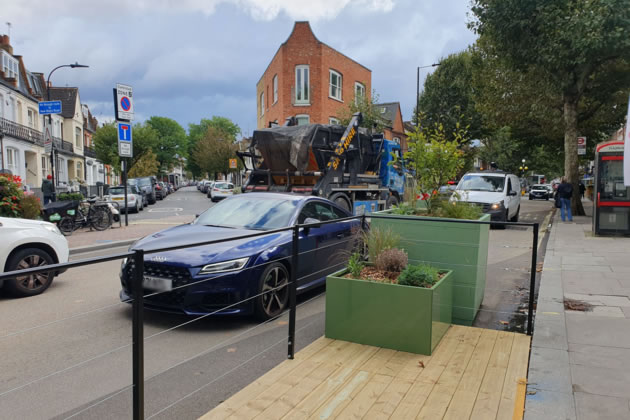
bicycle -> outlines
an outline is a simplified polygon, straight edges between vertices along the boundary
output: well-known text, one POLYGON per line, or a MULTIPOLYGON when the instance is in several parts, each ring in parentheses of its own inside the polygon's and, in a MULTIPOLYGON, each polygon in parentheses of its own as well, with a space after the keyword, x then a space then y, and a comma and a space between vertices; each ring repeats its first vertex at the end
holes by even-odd
POLYGON ((98 231, 103 231, 109 228, 112 224, 112 214, 106 203, 98 203, 96 199, 88 199, 79 203, 75 209, 67 211, 67 215, 63 216, 58 222, 58 227, 65 236, 70 236, 76 230, 83 227, 88 227, 93 228, 98 231))

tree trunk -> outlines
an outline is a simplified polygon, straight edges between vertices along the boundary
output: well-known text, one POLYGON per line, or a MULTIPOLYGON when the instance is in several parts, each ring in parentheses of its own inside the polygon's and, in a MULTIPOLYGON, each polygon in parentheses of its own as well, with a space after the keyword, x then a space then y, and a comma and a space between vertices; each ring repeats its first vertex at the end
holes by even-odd
POLYGON ((564 171, 568 181, 573 185, 572 210, 572 215, 584 215, 585 213, 581 201, 581 196, 579 193, 579 177, 578 166, 577 143, 577 129, 578 124, 577 117, 578 99, 577 95, 573 95, 564 93, 564 111, 565 131, 564 142, 565 158, 564 171))

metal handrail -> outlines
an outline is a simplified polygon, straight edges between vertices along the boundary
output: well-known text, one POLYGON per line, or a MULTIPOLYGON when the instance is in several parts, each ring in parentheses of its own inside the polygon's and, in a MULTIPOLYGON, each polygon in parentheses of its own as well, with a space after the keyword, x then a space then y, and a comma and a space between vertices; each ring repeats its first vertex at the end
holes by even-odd
POLYGON ((4 134, 19 139, 31 142, 32 143, 40 145, 43 145, 43 141, 42 132, 34 128, 23 125, 9 120, 4 118, 0 118, 0 125, 4 134))

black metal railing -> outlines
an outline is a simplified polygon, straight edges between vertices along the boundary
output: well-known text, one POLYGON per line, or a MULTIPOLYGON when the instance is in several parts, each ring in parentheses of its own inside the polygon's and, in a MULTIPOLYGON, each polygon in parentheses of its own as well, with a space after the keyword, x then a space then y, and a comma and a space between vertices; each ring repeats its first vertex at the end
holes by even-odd
POLYGON ((70 153, 74 153, 74 147, 72 143, 61 139, 62 138, 53 137, 53 139, 54 145, 57 150, 58 151, 62 151, 70 153))
POLYGON ((12 137, 30 142, 39 145, 43 145, 43 141, 42 132, 36 129, 13 122, 4 118, 0 118, 0 127, 4 135, 7 135, 12 137))
MULTIPOLYGON (((174 246, 151 249, 133 249, 127 252, 28 269, 0 274, 0 282, 32 274, 56 272, 94 264, 123 259, 129 259, 133 267, 127 280, 131 282, 130 299, 124 302, 132 304, 132 382, 133 419, 144 419, 145 411, 144 386, 146 380, 144 376, 144 341, 163 332, 144 337, 144 317, 145 298, 149 299, 164 292, 155 292, 144 295, 145 291, 143 283, 145 271, 145 255, 196 247, 213 245, 229 241, 235 241, 260 237, 291 231, 292 235, 290 251, 284 256, 247 269, 285 260, 290 262, 290 282, 281 287, 289 287, 289 314, 287 348, 287 359, 293 359, 295 354, 296 322, 297 305, 296 301, 298 277, 299 256, 305 252, 299 253, 299 238, 301 230, 316 228, 329 224, 355 220, 361 220, 361 227, 365 227, 368 218, 397 219, 422 223, 438 222, 443 223, 468 224, 503 226, 524 226, 533 229, 529 299, 528 300, 527 334, 532 336, 535 293, 539 227, 538 223, 467 220, 424 217, 411 219, 404 216, 370 214, 337 219, 310 224, 302 224, 244 235, 174 246)), ((198 319, 216 314, 226 309, 248 302, 278 289, 270 289, 204 315, 198 319)), ((177 286, 178 289, 195 285, 215 278, 217 277, 190 282, 177 286)), ((21 389, 29 384, 5 392, 1 395, 21 389)), ((114 350, 125 349, 126 345, 114 350)), ((51 377, 50 373, 43 378, 51 377)), ((335 264, 339 269, 341 264, 335 264)), ((187 321, 184 325, 193 321, 187 321)), ((110 354, 112 350, 104 354, 110 354)), ((67 368, 59 372, 67 371, 67 368)), ((36 380, 29 383, 40 381, 36 380)))
POLYGON ((87 156, 85 157, 96 158, 96 154, 95 149, 89 146, 84 146, 84 155, 87 156))

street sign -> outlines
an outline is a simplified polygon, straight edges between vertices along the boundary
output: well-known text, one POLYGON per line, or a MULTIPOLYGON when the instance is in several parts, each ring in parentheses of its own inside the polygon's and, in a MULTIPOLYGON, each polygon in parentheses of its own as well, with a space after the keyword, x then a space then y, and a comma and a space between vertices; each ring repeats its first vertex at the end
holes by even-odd
POLYGON ((132 157, 133 155, 132 128, 131 123, 121 122, 117 122, 118 142, 119 156, 124 157, 132 157))
POLYGON ((585 155, 586 153, 586 137, 577 137, 577 147, 578 155, 585 155))
POLYGON ((237 160, 235 159, 229 159, 229 168, 232 169, 236 169, 237 167, 237 160))
POLYGON ((49 123, 48 119, 44 118, 44 143, 45 153, 49 154, 52 152, 52 148, 53 142, 51 131, 52 127, 49 123))
POLYGON ((131 121, 134 115, 133 102, 133 94, 131 86, 121 84, 117 84, 115 90, 116 94, 115 97, 117 113, 117 119, 131 121))
POLYGON ((39 102, 39 115, 60 114, 62 111, 62 105, 61 101, 45 101, 39 102))

